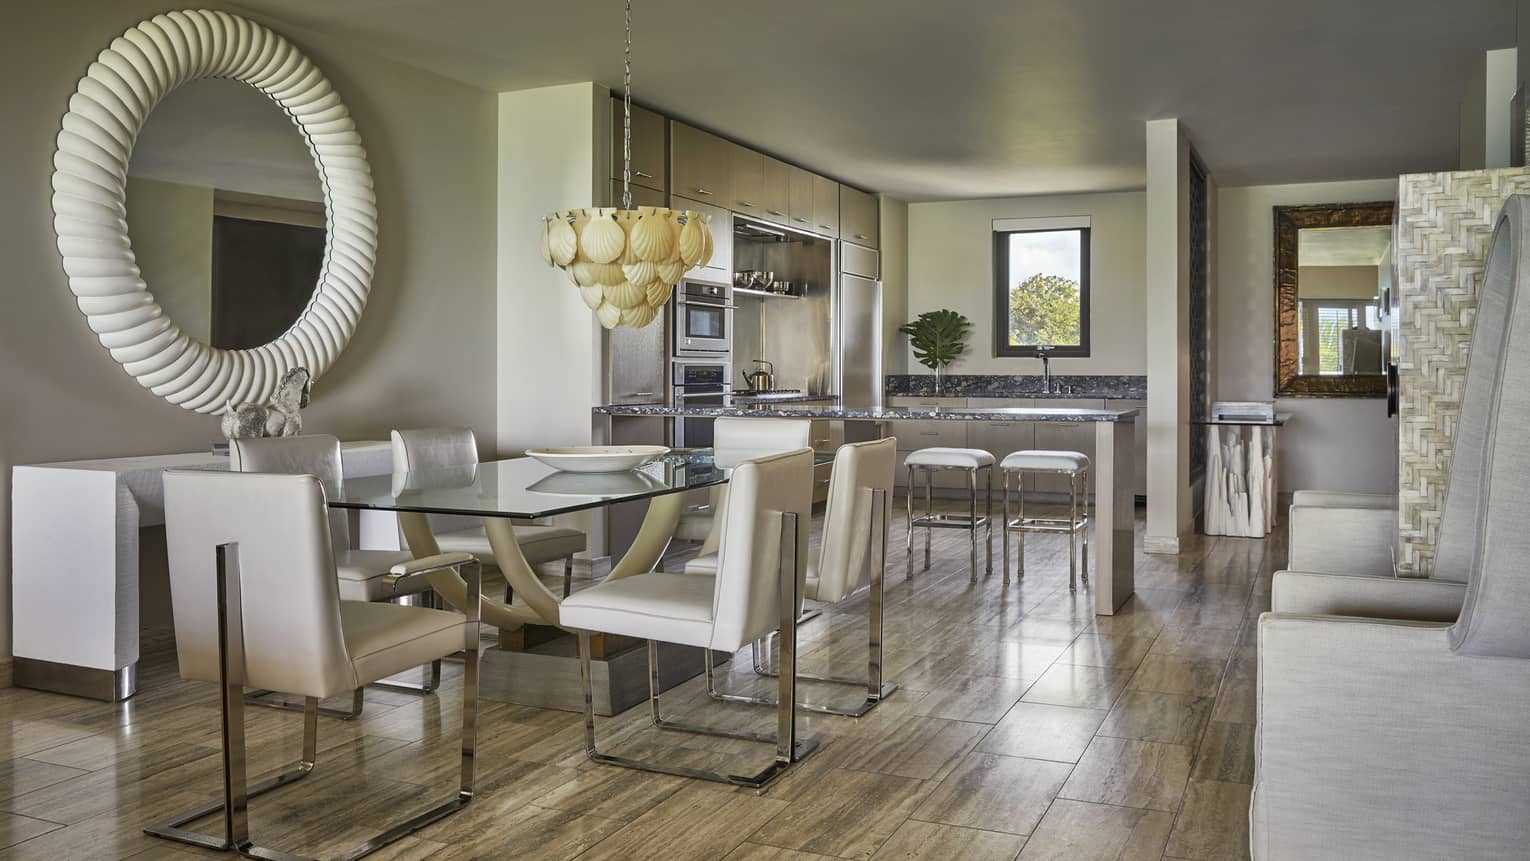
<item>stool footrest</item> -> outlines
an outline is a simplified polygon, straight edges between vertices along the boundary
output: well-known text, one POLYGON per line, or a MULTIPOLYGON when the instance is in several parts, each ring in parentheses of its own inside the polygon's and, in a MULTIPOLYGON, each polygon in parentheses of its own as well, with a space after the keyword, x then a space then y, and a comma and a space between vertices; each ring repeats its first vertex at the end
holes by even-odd
POLYGON ((1065 518, 1040 518, 1026 517, 1024 518, 1015 518, 1005 523, 1005 529, 1017 532, 1028 532, 1070 534, 1087 528, 1089 520, 1086 516, 1072 522, 1065 518))
POLYGON ((915 516, 911 525, 918 527, 949 528, 967 530, 975 530, 988 524, 990 518, 984 514, 974 518, 967 515, 941 513, 915 516))

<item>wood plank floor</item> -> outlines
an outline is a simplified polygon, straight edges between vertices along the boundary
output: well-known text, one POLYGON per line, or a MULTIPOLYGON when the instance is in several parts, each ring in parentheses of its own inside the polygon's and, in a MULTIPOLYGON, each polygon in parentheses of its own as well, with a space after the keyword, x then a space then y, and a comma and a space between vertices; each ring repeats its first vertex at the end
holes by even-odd
MULTIPOLYGON (((1140 510, 1135 596, 1119 616, 1095 617, 1091 591, 1068 592, 1063 538, 1030 536, 1025 580, 1003 588, 995 535, 995 574, 969 584, 965 533, 936 531, 933 568, 906 581, 902 516, 895 518, 888 564, 886 674, 902 688, 863 720, 804 714, 798 726, 823 747, 761 793, 596 765, 582 755, 582 720, 575 714, 492 703, 480 704, 477 797, 467 809, 374 856, 379 858, 769 859, 1246 859, 1247 811, 1253 772, 1255 621, 1268 606, 1272 572, 1285 562, 1284 541, 1196 537, 1180 557, 1142 555, 1140 510)), ((168 642, 149 645, 137 698, 118 706, 15 689, 0 690, 0 858, 189 858, 205 853, 142 835, 141 826, 216 795, 219 787, 219 720, 214 687, 179 681, 168 642)), ((395 821, 448 798, 456 781, 461 669, 451 664, 438 698, 369 691, 364 718, 347 724, 321 718, 319 766, 312 778, 252 803, 252 828, 265 846, 330 856, 395 821)), ((765 745, 657 732, 642 707, 598 723, 603 745, 617 753, 664 757, 700 767, 752 770, 770 759, 765 745)), ((802 626, 800 648, 804 672, 852 675, 865 673, 865 606, 861 596, 802 626)), ((290 764, 300 748, 300 718, 288 713, 256 708, 248 712, 251 777, 290 764)), ((668 716, 770 732, 771 710, 709 701, 697 678, 664 698, 668 716)), ((767 693, 772 684, 753 675, 747 649, 728 668, 726 688, 767 693)), ((809 684, 805 699, 848 704, 861 698, 854 690, 809 684)))

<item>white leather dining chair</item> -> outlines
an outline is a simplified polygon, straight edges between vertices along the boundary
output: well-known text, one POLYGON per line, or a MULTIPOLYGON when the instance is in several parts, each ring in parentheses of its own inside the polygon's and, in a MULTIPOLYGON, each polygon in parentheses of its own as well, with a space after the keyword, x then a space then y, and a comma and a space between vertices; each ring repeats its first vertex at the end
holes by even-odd
MULTIPOLYGON (((341 600, 324 487, 314 476, 187 471, 164 474, 166 537, 179 673, 187 680, 218 682, 221 690, 224 797, 144 829, 147 833, 212 850, 235 849, 247 857, 284 858, 293 857, 254 845, 249 832, 247 800, 309 776, 316 766, 318 701, 458 652, 464 655, 460 780, 454 798, 391 828, 341 856, 354 859, 370 853, 464 807, 472 799, 479 647, 477 588, 469 588, 461 612, 374 602, 341 600), (243 706, 245 689, 252 686, 304 697, 304 747, 298 767, 249 787, 247 781, 243 706), (223 835, 214 836, 184 828, 195 819, 222 813, 223 835)), ((448 568, 467 568, 470 585, 480 586, 480 567, 470 554, 456 553, 399 563, 389 575, 401 579, 448 568)))
MULTIPOLYGON (((896 684, 883 682, 883 635, 886 544, 896 463, 896 442, 895 438, 842 445, 836 452, 824 514, 824 527, 818 557, 807 562, 804 595, 807 599, 831 604, 841 602, 868 586, 868 673, 865 680, 801 675, 797 678, 866 688, 866 700, 850 708, 803 703, 797 707, 805 711, 861 717, 898 688, 896 684)), ((776 705, 775 699, 718 692, 716 685, 711 651, 706 653, 707 692, 715 699, 761 705, 776 705)), ((716 569, 716 555, 697 559, 685 570, 690 574, 709 574, 716 569)), ((756 650, 755 671, 763 675, 775 675, 765 669, 756 650)))
MULTIPOLYGON (((400 579, 391 575, 392 566, 414 559, 409 551, 363 550, 352 547, 348 512, 331 508, 328 515, 341 601, 387 601, 410 600, 434 606, 434 596, 427 581, 422 577, 400 579)), ((343 487, 343 465, 339 439, 328 435, 230 440, 230 471, 238 472, 312 475, 337 491, 343 487)), ((435 661, 430 664, 427 681, 418 684, 399 681, 378 681, 375 686, 415 693, 431 693, 440 686, 441 662, 435 661)), ((357 718, 365 705, 362 690, 358 689, 353 694, 350 711, 321 708, 321 714, 346 720, 357 718)), ((250 691, 249 702, 266 707, 300 710, 302 706, 266 699, 267 691, 250 691)))
POLYGON ((573 595, 562 604, 563 623, 578 630, 584 702, 586 753, 595 762, 758 788, 816 748, 816 742, 796 739, 796 616, 804 580, 811 498, 812 449, 804 449, 746 460, 732 468, 727 506, 722 515, 716 577, 702 577, 656 571, 602 583, 573 595), (653 725, 662 729, 773 743, 776 753, 771 765, 752 775, 725 774, 658 762, 613 756, 598 751, 594 724, 590 638, 593 631, 646 639, 650 672, 650 703, 653 725), (770 735, 729 731, 667 720, 661 714, 657 665, 657 642, 732 652, 778 629, 782 633, 776 733, 770 735))
MULTIPOLYGON (((811 446, 811 421, 807 419, 718 417, 714 425, 714 459, 719 466, 726 466, 747 459, 811 446)), ((673 536, 678 540, 701 543, 698 555, 707 556, 715 553, 719 536, 718 519, 728 492, 728 485, 718 485, 709 489, 709 504, 684 512, 673 536)))
MULTIPOLYGON (((399 476, 414 470, 475 465, 479 462, 477 441, 472 429, 464 427, 392 430, 391 435, 394 475, 399 476)), ((574 555, 587 549, 587 539, 584 533, 576 529, 517 521, 513 527, 516 540, 528 564, 534 569, 544 563, 563 560, 563 597, 571 593, 574 555)), ((457 523, 452 529, 432 528, 435 544, 443 552, 460 551, 472 553, 485 565, 497 567, 489 539, 482 524, 457 523)), ((439 521, 450 523, 450 518, 442 517, 439 521)), ((507 591, 507 603, 512 598, 507 591)))

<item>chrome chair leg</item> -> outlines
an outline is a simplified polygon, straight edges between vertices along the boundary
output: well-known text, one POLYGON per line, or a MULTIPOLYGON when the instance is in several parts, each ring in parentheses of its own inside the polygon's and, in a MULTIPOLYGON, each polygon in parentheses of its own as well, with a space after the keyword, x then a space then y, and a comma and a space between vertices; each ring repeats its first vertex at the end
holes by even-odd
POLYGON ((563 598, 567 599, 571 595, 574 557, 572 555, 564 558, 563 587, 563 598))
MULTIPOLYGON (((244 692, 244 703, 248 705, 285 711, 304 712, 306 708, 305 704, 275 699, 268 699, 276 693, 268 690, 257 689, 244 692)), ((320 706, 316 709, 318 715, 344 721, 354 720, 362 714, 364 706, 364 689, 358 689, 353 692, 351 705, 348 710, 320 706)))
MULTIPOLYGON (((590 632, 582 631, 577 633, 584 702, 586 755, 593 761, 633 769, 757 788, 763 787, 789 765, 806 757, 817 748, 817 740, 797 740, 796 735, 796 690, 795 686, 797 581, 795 559, 799 526, 795 513, 782 514, 782 531, 780 590, 781 673, 779 677, 778 723, 775 735, 737 732, 671 721, 664 718, 660 706, 657 654, 657 643, 650 639, 647 645, 649 665, 650 705, 653 724, 660 729, 770 743, 776 746, 773 763, 754 775, 741 775, 707 771, 649 760, 640 760, 601 753, 598 748, 594 722, 590 632)), ((709 665, 711 656, 708 649, 706 659, 709 665)))
MULTIPOLYGON (((866 688, 866 699, 854 707, 845 708, 803 703, 797 703, 797 710, 860 718, 899 688, 896 682, 883 682, 883 646, 886 562, 887 526, 890 516, 890 501, 884 491, 872 489, 872 528, 870 532, 870 581, 868 589, 868 671, 866 680, 837 677, 822 677, 799 673, 797 679, 866 688)), ((716 687, 713 655, 708 649, 704 657, 707 695, 715 700, 755 705, 778 706, 778 699, 720 692, 716 687)), ((776 677, 780 675, 762 668, 760 641, 752 644, 754 655, 754 670, 759 675, 776 677)))
MULTIPOLYGON (((144 833, 216 851, 236 850, 242 856, 273 861, 303 861, 302 857, 253 844, 249 829, 248 800, 301 779, 311 773, 316 762, 318 701, 310 697, 304 701, 304 752, 298 768, 252 786, 248 785, 244 717, 245 693, 233 667, 236 637, 242 639, 242 620, 237 607, 230 607, 229 594, 239 594, 237 542, 216 546, 219 661, 222 722, 223 799, 177 815, 171 820, 145 828, 144 833), (179 826, 222 810, 224 831, 222 838, 186 830, 179 826)), ((340 861, 354 861, 416 832, 465 806, 472 798, 473 762, 476 734, 477 645, 475 640, 465 659, 463 753, 461 782, 455 799, 404 822, 336 857, 340 861)), ((473 629, 480 616, 480 575, 476 566, 469 580, 469 608, 464 608, 473 629)))

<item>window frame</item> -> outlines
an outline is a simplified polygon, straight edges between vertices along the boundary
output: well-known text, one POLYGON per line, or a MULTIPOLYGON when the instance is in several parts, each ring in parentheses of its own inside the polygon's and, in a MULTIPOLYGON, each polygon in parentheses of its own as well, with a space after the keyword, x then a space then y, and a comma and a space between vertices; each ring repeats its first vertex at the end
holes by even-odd
POLYGON ((1014 228, 1001 228, 996 224, 992 229, 993 257, 994 337, 994 356, 1020 358, 1085 358, 1090 356, 1090 266, 1092 254, 1092 229, 1090 225, 1067 225, 1014 228), (1008 340, 1010 281, 1008 244, 1010 235, 1028 233, 1052 233, 1077 231, 1080 235, 1080 342, 1076 345, 1011 345, 1008 340))

